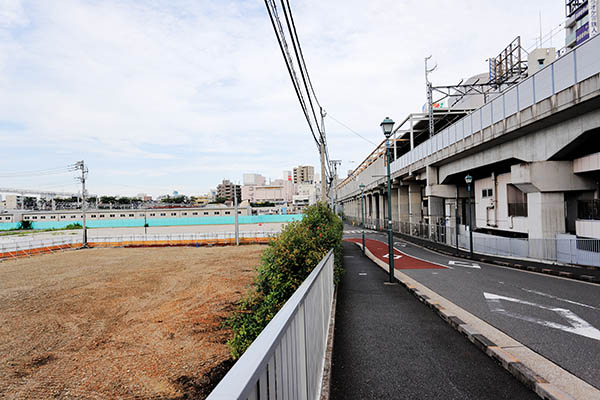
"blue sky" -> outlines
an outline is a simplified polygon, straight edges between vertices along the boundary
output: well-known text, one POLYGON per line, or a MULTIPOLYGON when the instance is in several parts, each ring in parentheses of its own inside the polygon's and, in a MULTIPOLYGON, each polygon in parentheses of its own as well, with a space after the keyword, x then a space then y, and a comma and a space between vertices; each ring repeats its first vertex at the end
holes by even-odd
MULTIPOLYGON (((37 188, 71 191, 78 189, 73 174, 8 179, 7 173, 58 167, 84 159, 89 166, 89 189, 92 193, 133 195, 142 192, 158 195, 176 190, 188 194, 205 193, 225 178, 240 181, 244 172, 256 172, 275 179, 298 164, 318 165, 318 155, 289 80, 263 1, 124 0, 0 0, 0 187, 37 188)), ((450 84, 487 70, 486 58, 497 54, 518 34, 529 49, 539 34, 539 11, 542 15, 542 29, 545 34, 564 21, 564 4, 561 0, 497 1, 327 0, 291 0, 304 55, 319 99, 326 111, 375 143, 382 139, 378 124, 386 115, 401 121, 409 112, 418 112, 425 101, 423 58, 431 53, 439 66, 431 78, 434 84, 450 84)), ((330 157, 342 160, 342 176, 371 152, 373 146, 326 118, 330 157)), ((560 33, 544 45, 562 47, 565 33, 560 33)))

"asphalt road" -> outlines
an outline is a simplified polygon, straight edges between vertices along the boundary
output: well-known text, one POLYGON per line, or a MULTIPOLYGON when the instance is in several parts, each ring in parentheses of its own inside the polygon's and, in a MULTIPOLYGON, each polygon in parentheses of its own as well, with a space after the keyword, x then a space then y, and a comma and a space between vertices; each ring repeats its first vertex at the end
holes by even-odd
MULTIPOLYGON (((600 389, 600 301, 600 285, 481 263, 439 254, 395 238, 395 249, 409 256, 447 267, 446 269, 403 269, 402 272, 512 337, 595 387, 600 389)), ((387 242, 387 235, 370 231, 366 237, 387 242)), ((355 228, 347 227, 345 238, 360 237, 355 228)))
POLYGON ((346 242, 344 246, 344 262, 346 271, 338 290, 330 399, 438 399, 443 400, 518 399, 537 399, 538 397, 441 319, 400 285, 383 285, 387 274, 367 258, 362 256, 357 246, 346 242))

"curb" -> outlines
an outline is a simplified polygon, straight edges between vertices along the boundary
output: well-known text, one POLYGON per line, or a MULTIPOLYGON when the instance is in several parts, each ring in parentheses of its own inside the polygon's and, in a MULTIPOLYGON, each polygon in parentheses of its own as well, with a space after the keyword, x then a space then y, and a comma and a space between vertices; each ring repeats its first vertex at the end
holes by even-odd
MULTIPOLYGON (((458 316, 454 315, 440 304, 421 291, 417 286, 422 286, 422 289, 427 289, 425 286, 402 279, 403 274, 395 270, 395 276, 398 282, 403 286, 419 300, 433 310, 445 321, 456 330, 462 334, 478 348, 490 357, 541 398, 545 400, 583 400, 600 399, 600 391, 590 385, 591 391, 596 396, 589 397, 589 392, 585 397, 575 396, 566 393, 555 384, 544 377, 542 372, 538 373, 508 351, 502 348, 483 334, 474 326, 465 322, 458 316)), ((387 264, 376 257, 366 248, 364 253, 376 264, 387 272, 387 264)), ((565 371, 577 381, 585 382, 565 371)), ((458 309, 456 305, 444 299, 450 305, 458 309)), ((362 243, 355 244, 362 249, 362 243)), ((549 364, 556 365, 545 358, 549 364)), ((521 344, 522 348, 528 348, 521 344)), ((489 325, 483 321, 480 322, 489 325)))
POLYGON ((328 333, 327 345, 324 362, 323 373, 321 387, 320 400, 329 400, 330 396, 331 379, 333 347, 334 342, 335 317, 337 301, 337 286, 335 286, 334 293, 328 333))
MULTIPOLYGON (((429 244, 425 239, 415 240, 415 238, 401 234, 394 233, 394 238, 407 241, 416 246, 433 251, 440 254, 465 259, 474 260, 491 264, 517 269, 556 276, 571 279, 585 281, 591 283, 600 284, 600 277, 582 274, 576 274, 566 271, 560 271, 548 268, 545 268, 541 265, 526 265, 520 264, 526 261, 517 259, 513 260, 509 259, 505 259, 498 256, 487 256, 483 254, 475 253, 472 258, 461 250, 457 253, 453 247, 454 251, 448 251, 443 247, 449 247, 442 244, 437 247, 429 244)), ((575 266, 556 264, 546 264, 553 265, 584 270, 600 270, 600 267, 588 266, 575 266)))

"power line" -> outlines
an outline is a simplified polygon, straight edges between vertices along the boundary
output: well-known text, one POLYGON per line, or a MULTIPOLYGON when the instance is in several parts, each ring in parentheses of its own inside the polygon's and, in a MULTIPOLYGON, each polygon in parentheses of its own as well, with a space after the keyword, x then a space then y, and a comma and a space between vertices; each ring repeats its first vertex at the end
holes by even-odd
POLYGON ((329 113, 330 114, 328 114, 331 119, 336 122, 340 125, 344 127, 357 136, 366 141, 376 146, 378 146, 379 145, 375 143, 363 136, 345 124, 335 118, 329 113))
POLYGON ((286 0, 291 22, 292 22, 292 27, 298 46, 303 68, 306 72, 309 86, 316 103, 320 108, 322 108, 318 100, 311 81, 308 72, 301 47, 298 37, 293 17, 291 8, 289 4, 289 0, 286 0))
POLYGON ((11 172, 0 174, 0 178, 6 178, 27 177, 49 175, 64 173, 69 172, 70 166, 60 167, 43 169, 35 170, 23 171, 19 171, 11 172))
MULTIPOLYGON (((283 0, 281 0, 281 3, 292 44, 302 79, 307 95, 310 106, 310 110, 312 114, 318 128, 318 122, 309 89, 307 82, 307 78, 308 72, 302 62, 300 58, 300 53, 301 51, 297 36, 295 36, 296 31, 292 28, 293 19, 290 24, 291 16, 291 9, 289 15, 283 0)), ((321 130, 319 130, 321 138, 323 140, 323 134, 321 130)), ((288 7, 289 9, 289 2, 288 7)))
POLYGON ((282 8, 287 28, 302 81, 300 82, 296 73, 296 68, 286 40, 286 35, 281 21, 278 14, 276 0, 264 0, 281 51, 290 77, 292 81, 296 94, 314 140, 319 150, 326 162, 323 162, 324 166, 324 175, 323 179, 332 175, 325 138, 324 126, 320 127, 315 108, 315 103, 319 108, 322 118, 324 110, 323 110, 318 100, 307 69, 297 32, 289 0, 279 0, 282 8), (315 134, 315 131, 319 133, 320 141, 315 134), (324 147, 321 151, 321 143, 324 147))
POLYGON ((264 0, 266 5, 273 28, 275 32, 278 43, 286 64, 287 69, 291 79, 297 96, 313 137, 318 148, 319 146, 319 142, 314 132, 313 126, 310 119, 298 81, 296 76, 294 67, 285 38, 285 34, 281 25, 281 22, 277 13, 276 6, 272 0, 264 0))

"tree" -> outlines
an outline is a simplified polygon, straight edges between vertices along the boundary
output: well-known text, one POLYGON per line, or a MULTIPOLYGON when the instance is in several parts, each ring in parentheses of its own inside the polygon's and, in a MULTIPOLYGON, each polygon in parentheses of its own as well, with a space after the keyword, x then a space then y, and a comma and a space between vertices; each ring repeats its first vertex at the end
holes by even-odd
POLYGON ((34 197, 25 197, 23 201, 23 208, 28 209, 32 209, 36 208, 37 203, 37 199, 34 197))

